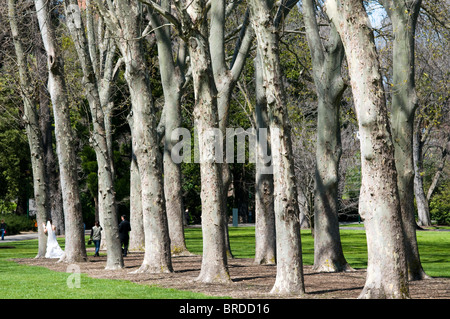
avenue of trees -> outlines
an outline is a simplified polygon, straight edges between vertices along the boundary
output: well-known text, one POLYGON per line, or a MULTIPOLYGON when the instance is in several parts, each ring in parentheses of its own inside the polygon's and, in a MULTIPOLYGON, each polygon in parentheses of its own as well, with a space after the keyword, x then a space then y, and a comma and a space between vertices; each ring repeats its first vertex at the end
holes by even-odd
POLYGON ((272 294, 304 294, 301 228, 313 229, 315 272, 352 272, 341 248, 339 221, 364 221, 368 251, 367 279, 359 298, 409 298, 408 281, 428 279, 421 265, 415 230, 432 224, 450 224, 450 175, 449 167, 450 137, 448 40, 450 25, 447 4, 432 0, 300 0, 126 0, 0 0, 0 211, 26 215, 30 197, 34 202, 39 235, 38 259, 45 256, 46 238, 41 225, 51 217, 59 234, 66 234, 65 255, 60 262, 87 262, 84 229, 98 219, 104 230, 103 248, 107 249, 106 270, 124 268, 118 233, 119 215, 127 215, 131 222, 130 249, 145 251, 142 265, 136 272, 171 273, 173 256, 187 254, 183 227, 194 222, 202 225, 203 251, 199 283, 231 283, 227 260, 234 257, 227 236, 233 208, 238 209, 240 222, 255 222, 255 264, 276 264, 277 272, 272 294), (229 145, 238 150, 230 159, 229 145))

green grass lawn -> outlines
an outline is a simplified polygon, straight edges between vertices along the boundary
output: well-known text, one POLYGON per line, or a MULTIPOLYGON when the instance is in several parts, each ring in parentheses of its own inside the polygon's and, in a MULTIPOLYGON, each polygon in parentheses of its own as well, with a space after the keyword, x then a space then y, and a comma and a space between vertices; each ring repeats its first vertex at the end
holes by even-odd
MULTIPOLYGON (((450 278, 450 232, 436 231, 418 231, 417 234, 419 249, 422 265, 426 273, 433 277, 445 277, 450 278)), ((361 230, 351 230, 341 229, 340 231, 344 254, 349 264, 356 269, 363 268, 367 268, 367 250, 365 232, 361 223, 361 230)), ((255 248, 254 227, 229 227, 231 250, 235 258, 253 258, 255 253, 255 248)), ((314 243, 310 230, 301 230, 303 263, 306 265, 312 265, 314 260, 314 243)), ((192 252, 197 254, 201 254, 202 248, 202 242, 201 229, 197 228, 190 228, 185 231, 187 248, 192 252)))
MULTIPOLYGON (((67 280, 71 274, 53 271, 43 267, 20 265, 9 259, 14 258, 34 258, 37 251, 37 240, 27 240, 24 241, 4 243, 0 244, 0 294, 0 298, 11 299, 113 299, 117 298, 124 299, 195 299, 199 298, 203 299, 211 297, 198 293, 166 289, 154 286, 136 284, 125 280, 93 279, 81 273, 81 280, 82 284, 80 289, 68 287, 67 280), (1 248, 3 246, 11 246, 15 248, 1 248)), ((64 239, 58 239, 61 246, 64 250, 64 239)))
MULTIPOLYGON (((151 299, 178 299, 207 298, 207 295, 137 284, 123 280, 94 279, 81 274, 82 289, 72 289, 67 286, 67 279, 70 274, 52 271, 42 267, 19 265, 9 259, 16 258, 34 258, 37 251, 37 239, 17 242, 1 243, 0 246, 11 246, 15 248, 0 248, 0 298, 17 299, 33 299, 37 298, 62 299, 112 299, 116 298, 151 299)), ((445 277, 450 278, 450 232, 443 232, 419 231, 417 234, 422 265, 426 273, 434 277, 445 277)), ((367 268, 367 254, 365 232, 361 230, 341 230, 341 238, 345 255, 352 268, 367 268)), ((254 258, 254 227, 230 227, 230 242, 232 251, 235 258, 254 258)), ((202 236, 200 228, 187 228, 186 233, 186 243, 189 250, 194 253, 201 254, 202 248, 202 236)), ((302 230, 302 240, 303 262, 307 265, 313 265, 313 239, 309 230, 302 230)), ((64 239, 58 239, 62 247, 64 247, 64 239)))

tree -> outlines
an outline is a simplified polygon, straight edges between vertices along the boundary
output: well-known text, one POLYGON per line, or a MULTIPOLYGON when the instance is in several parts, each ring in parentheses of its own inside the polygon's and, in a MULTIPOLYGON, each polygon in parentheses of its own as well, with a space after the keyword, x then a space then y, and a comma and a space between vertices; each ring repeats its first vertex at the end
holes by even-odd
POLYGON ((435 177, 440 176, 439 171, 445 161, 439 148, 445 145, 446 135, 439 132, 446 132, 445 128, 448 124, 448 102, 449 98, 448 89, 448 61, 447 57, 449 32, 448 19, 445 15, 448 11, 448 4, 425 0, 421 4, 421 11, 417 21, 415 41, 415 59, 417 103, 413 144, 415 177, 414 178, 414 189, 417 208, 419 226, 431 226, 429 203, 434 187, 432 182, 426 194, 424 188, 428 183, 430 171, 427 167, 437 167, 435 177), (435 162, 431 159, 441 159, 435 162), (434 150, 440 153, 435 154, 434 150))
POLYGON ((301 251, 301 245, 299 215, 299 209, 297 201, 297 192, 292 154, 291 134, 289 124, 279 58, 277 35, 271 10, 273 5, 271 1, 258 1, 254 0, 249 2, 251 22, 257 38, 258 48, 262 64, 262 72, 266 94, 267 107, 270 115, 269 122, 270 131, 274 187, 274 201, 277 250, 277 272, 276 281, 271 293, 289 294, 287 293, 304 294, 303 269, 301 251))
POLYGON ((256 100, 255 105, 255 127, 257 134, 257 161, 255 170, 255 263, 260 264, 276 264, 276 244, 275 221, 273 183, 273 175, 270 166, 272 164, 269 157, 271 153, 270 145, 269 118, 268 114, 264 84, 261 56, 257 53, 255 61, 255 96, 256 100), (262 132, 267 132, 266 136, 260 134, 262 132))
POLYGON ((231 180, 230 171, 225 157, 218 159, 215 152, 225 155, 224 149, 216 150, 223 146, 222 140, 214 144, 215 137, 210 135, 211 130, 218 129, 225 137, 228 120, 228 113, 232 91, 242 70, 252 39, 252 34, 248 32, 245 23, 241 29, 242 37, 230 67, 226 63, 225 38, 225 18, 234 7, 236 3, 225 6, 225 1, 215 1, 209 4, 202 1, 195 1, 184 7, 180 1, 175 2, 178 18, 171 14, 167 7, 160 6, 154 2, 144 2, 157 11, 177 28, 183 41, 187 44, 190 58, 195 100, 194 113, 194 124, 199 140, 200 165, 201 177, 202 225, 204 242, 203 246, 204 252, 201 272, 198 280, 207 282, 214 281, 229 281, 226 257, 231 254, 227 238, 227 228, 226 197, 231 180), (209 25, 207 19, 199 21, 204 17, 200 10, 211 13, 211 21, 209 25), (217 225, 218 216, 224 220, 217 225), (221 208, 217 209, 217 201, 221 202, 221 208), (225 256, 221 253, 225 246, 225 256), (197 21, 198 25, 193 24, 197 21), (214 278, 217 272, 218 276, 214 278))
POLYGON ((210 49, 208 41, 208 31, 207 20, 204 15, 207 11, 205 1, 193 0, 187 8, 185 3, 180 1, 174 2, 180 17, 182 35, 188 46, 191 63, 195 100, 194 114, 194 121, 198 134, 198 140, 200 160, 201 186, 202 216, 203 250, 203 254, 201 270, 197 280, 203 282, 222 282, 227 283, 231 282, 228 271, 225 238, 225 225, 223 199, 222 170, 221 164, 215 161, 215 138, 207 131, 218 127, 219 118, 217 100, 217 91, 213 74, 210 49))
POLYGON ((414 117, 417 106, 417 99, 415 85, 415 54, 414 47, 416 23, 420 8, 421 0, 409 0, 399 1, 383 0, 382 3, 391 20, 394 35, 393 48, 393 73, 391 114, 392 136, 395 148, 395 158, 398 175, 398 187, 402 212, 402 222, 404 227, 408 275, 410 279, 422 279, 426 277, 421 265, 417 243, 414 201, 414 182, 413 145, 414 117))
POLYGON ((359 213, 364 220, 368 247, 368 266, 365 286, 359 298, 407 298, 409 294, 403 233, 394 154, 394 147, 390 130, 384 91, 373 35, 370 28, 367 14, 361 0, 348 0, 342 1, 328 0, 325 5, 327 13, 340 35, 343 43, 347 59, 354 101, 358 120, 361 149, 361 173, 362 177, 359 206, 359 213))
MULTIPOLYGON (((185 73, 185 44, 183 40, 179 39, 179 47, 176 59, 174 60, 170 27, 166 26, 167 22, 164 18, 160 16, 150 8, 150 16, 151 24, 155 33, 158 50, 159 64, 161 76, 161 80, 164 92, 164 105, 163 114, 160 121, 164 131, 164 152, 163 156, 164 166, 164 189, 171 247, 172 254, 189 254, 186 247, 184 234, 183 219, 184 211, 182 197, 182 191, 181 168, 180 163, 175 163, 172 158, 172 151, 173 147, 178 141, 172 137, 173 132, 181 126, 181 99, 183 92, 183 86, 185 82, 184 71, 185 73)), ((170 13, 170 1, 162 1, 161 6, 170 13)))
MULTIPOLYGON (((106 244, 108 249, 106 269, 114 269, 123 268, 123 260, 121 247, 118 235, 118 229, 114 182, 112 161, 111 157, 112 153, 108 144, 106 130, 104 109, 111 98, 105 97, 102 104, 101 97, 100 85, 97 81, 101 76, 95 73, 92 57, 89 52, 88 43, 82 18, 80 9, 76 0, 65 0, 65 8, 67 24, 74 42, 80 62, 83 74, 83 83, 90 108, 93 123, 92 142, 96 155, 98 171, 98 191, 99 211, 100 221, 104 228, 106 237, 106 244)), ((115 51, 115 45, 111 48, 115 51)))
MULTIPOLYGON (((235 7, 237 2, 232 2, 226 5, 226 1, 222 0, 211 2, 211 19, 209 36, 208 40, 211 54, 211 60, 213 76, 218 94, 217 99, 219 126, 222 136, 226 136, 227 139, 234 139, 234 136, 228 136, 226 130, 229 120, 229 112, 232 94, 238 80, 242 71, 254 37, 252 29, 248 27, 248 12, 245 13, 239 34, 239 38, 235 45, 234 52, 231 63, 227 65, 227 54, 225 43, 225 21, 235 7)), ((232 256, 231 250, 229 246, 227 222, 228 221, 227 208, 227 196, 232 179, 232 176, 226 156, 226 152, 223 152, 224 156, 221 165, 222 167, 223 215, 226 231, 225 231, 227 250, 228 256, 232 256)))
MULTIPOLYGON (((48 196, 46 170, 44 157, 43 142, 39 125, 38 111, 32 97, 33 87, 29 74, 27 66, 27 60, 19 32, 18 21, 16 10, 16 1, 8 0, 8 8, 12 38, 13 39, 19 72, 21 90, 20 90, 23 102, 24 114, 24 119, 30 150, 33 175, 33 180, 34 198, 36 205, 36 218, 38 225, 44 224, 49 214, 49 203, 48 196)), ((41 258, 45 257, 47 243, 47 239, 42 227, 38 227, 39 237, 39 241, 37 258, 41 258)))
POLYGON ((314 270, 330 272, 351 270, 344 256, 340 240, 338 216, 339 203, 338 205, 339 163, 342 151, 340 134, 340 105, 342 96, 346 86, 342 78, 341 72, 344 50, 340 37, 333 24, 330 25, 329 38, 327 43, 322 42, 316 17, 314 0, 303 0, 303 11, 306 29, 306 36, 308 41, 312 59, 313 73, 318 99, 315 187, 314 218, 314 270))
POLYGON ((164 273, 173 271, 170 250, 170 243, 167 220, 162 172, 162 160, 158 145, 156 114, 142 44, 142 35, 140 31, 143 26, 142 5, 137 1, 122 1, 104 4, 102 0, 95 0, 96 5, 105 22, 106 26, 112 34, 118 35, 116 42, 122 56, 125 67, 125 76, 129 89, 132 107, 128 120, 131 129, 133 154, 135 155, 140 177, 141 196, 145 238, 145 251, 143 263, 137 272, 147 272, 164 273))
MULTIPOLYGON (((274 186, 272 165, 271 158, 269 111, 267 107, 267 103, 263 72, 261 53, 257 52, 254 64, 255 74, 255 106, 253 114, 257 141, 255 177, 255 262, 259 264, 276 264, 276 240, 274 202, 274 186)), ((287 16, 298 1, 292 0, 284 0, 279 5, 273 21, 274 27, 280 31, 284 23, 287 16)))
POLYGON ((64 63, 59 53, 59 49, 54 36, 54 32, 49 13, 49 2, 41 0, 35 0, 35 4, 41 35, 47 55, 47 62, 49 74, 48 85, 54 111, 55 123, 55 132, 61 180, 61 185, 65 218, 65 233, 66 237, 65 254, 62 260, 69 262, 75 262, 86 261, 87 258, 86 253, 82 215, 77 175, 77 171, 72 129, 70 121, 65 81, 64 76, 64 63))

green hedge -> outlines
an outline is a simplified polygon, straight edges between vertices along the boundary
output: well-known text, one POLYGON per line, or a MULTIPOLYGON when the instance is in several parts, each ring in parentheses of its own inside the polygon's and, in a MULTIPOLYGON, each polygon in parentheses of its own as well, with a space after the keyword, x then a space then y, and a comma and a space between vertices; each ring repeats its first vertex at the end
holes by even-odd
POLYGON ((450 183, 446 183, 446 184, 440 187, 439 193, 433 195, 431 199, 429 204, 431 219, 436 221, 437 225, 450 225, 450 183))
POLYGON ((25 216, 21 216, 13 214, 0 214, 0 221, 4 220, 7 226, 6 229, 7 232, 5 236, 18 234, 22 231, 32 231, 36 230, 35 225, 35 220, 29 219, 25 216))

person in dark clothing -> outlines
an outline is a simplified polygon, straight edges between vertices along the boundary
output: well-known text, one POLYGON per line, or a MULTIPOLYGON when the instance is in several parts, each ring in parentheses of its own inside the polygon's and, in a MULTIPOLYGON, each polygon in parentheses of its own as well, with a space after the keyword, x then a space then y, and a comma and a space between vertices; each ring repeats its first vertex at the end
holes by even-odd
POLYGON ((126 220, 126 216, 122 214, 121 219, 122 220, 119 225, 119 236, 122 248, 123 256, 127 256, 129 240, 129 231, 131 231, 131 227, 129 222, 126 220))
POLYGON ((4 240, 4 236, 6 232, 6 224, 3 219, 0 224, 0 228, 1 240, 4 240))

